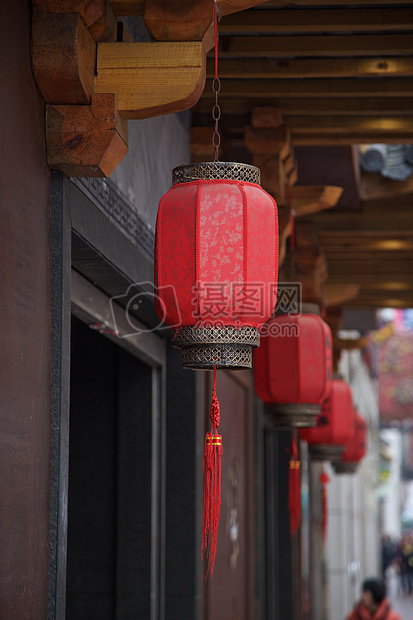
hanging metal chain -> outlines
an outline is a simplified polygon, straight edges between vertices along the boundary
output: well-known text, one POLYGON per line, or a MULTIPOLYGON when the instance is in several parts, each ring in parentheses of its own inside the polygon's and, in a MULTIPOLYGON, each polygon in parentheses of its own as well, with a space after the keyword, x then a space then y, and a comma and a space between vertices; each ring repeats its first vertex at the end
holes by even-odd
POLYGON ((221 83, 219 78, 215 77, 212 83, 212 89, 215 94, 215 104, 212 109, 212 117, 215 123, 214 128, 214 132, 212 138, 212 143, 215 151, 214 158, 214 162, 219 161, 219 149, 221 142, 221 138, 218 125, 221 115, 221 109, 218 103, 218 95, 221 89, 221 83))
POLYGON ((218 125, 221 115, 221 110, 218 101, 218 95, 221 89, 221 83, 218 77, 218 13, 217 0, 214 0, 213 5, 214 36, 215 66, 215 73, 212 85, 212 90, 215 94, 215 104, 212 109, 212 116, 214 123, 214 132, 212 138, 212 144, 215 152, 214 159, 215 162, 219 161, 219 149, 221 142, 221 137, 219 131, 218 125))

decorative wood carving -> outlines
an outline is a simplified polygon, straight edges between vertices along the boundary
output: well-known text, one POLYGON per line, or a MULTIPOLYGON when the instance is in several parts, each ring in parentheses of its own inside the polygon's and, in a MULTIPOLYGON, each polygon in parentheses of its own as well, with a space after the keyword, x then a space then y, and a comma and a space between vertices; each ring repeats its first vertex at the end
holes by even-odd
POLYGON ((38 11, 46 13, 76 14, 80 14, 86 26, 90 26, 103 16, 104 12, 105 0, 32 0, 33 7, 34 11, 38 11))
POLYGON ((334 207, 337 203, 343 192, 343 188, 336 186, 304 186, 297 185, 291 188, 292 206, 296 216, 304 216, 334 207))
POLYGON ((301 282, 302 288, 302 299, 306 302, 313 302, 319 304, 323 309, 326 302, 324 286, 328 276, 328 272, 327 265, 323 250, 319 243, 316 226, 310 223, 300 222, 296 222, 295 227, 295 250, 294 257, 297 280, 301 282))
POLYGON ((199 0, 195 2, 191 0, 145 0, 144 17, 147 28, 155 39, 159 41, 198 41, 203 39, 208 32, 207 42, 208 40, 209 50, 213 44, 213 2, 210 0, 199 0))
POLYGON ((127 152, 127 123, 116 109, 114 94, 97 94, 92 96, 92 101, 90 105, 79 106, 75 105, 48 105, 46 109, 47 148, 48 163, 54 168, 62 171, 69 176, 108 177, 127 152))
POLYGON ((89 32, 95 41, 104 41, 108 42, 117 40, 117 18, 112 8, 110 0, 104 0, 103 11, 102 16, 89 27, 89 32))
POLYGON ((34 12, 32 23, 32 64, 35 77, 42 96, 46 103, 67 104, 88 104, 94 89, 94 79, 96 56, 96 44, 84 24, 80 14, 46 13, 34 12))
MULTIPOLYGON (((110 174, 126 152, 126 119, 141 119, 188 109, 196 103, 205 85, 206 53, 212 46, 213 5, 210 0, 150 0, 133 2, 104 0, 33 0, 32 56, 33 70, 43 98, 48 105, 46 135, 49 165, 73 176, 101 176, 110 174), (145 43, 124 43, 127 38, 118 27, 117 18, 122 15, 142 15, 142 10, 149 28, 160 41, 145 43)), ((223 15, 260 3, 246 0, 220 0, 223 15)))
POLYGON ((202 41, 187 42, 121 43, 98 43, 97 74, 95 81, 95 93, 114 93, 118 100, 119 111, 126 119, 140 119, 188 109, 199 99, 205 84, 205 49, 202 41))

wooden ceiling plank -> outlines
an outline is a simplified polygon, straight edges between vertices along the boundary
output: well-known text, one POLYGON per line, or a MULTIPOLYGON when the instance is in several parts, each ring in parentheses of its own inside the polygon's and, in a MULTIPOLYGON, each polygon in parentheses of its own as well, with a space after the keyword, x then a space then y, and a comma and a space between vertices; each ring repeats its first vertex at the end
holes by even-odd
POLYGON ((354 133, 357 131, 365 132, 371 129, 376 134, 384 133, 394 131, 404 131, 412 135, 413 133, 413 109, 409 116, 405 115, 403 117, 374 115, 367 117, 351 115, 341 116, 332 115, 315 116, 310 114, 297 116, 293 115, 283 114, 285 124, 292 130, 304 130, 309 133, 313 131, 317 133, 321 129, 327 132, 343 132, 350 131, 354 133))
MULTIPOLYGON (((397 57, 379 56, 372 58, 305 58, 301 59, 291 58, 269 59, 264 60, 255 58, 251 59, 246 58, 241 61, 234 58, 226 58, 224 53, 219 61, 219 74, 221 78, 253 79, 296 78, 347 78, 351 77, 408 76, 413 76, 413 58, 401 56, 397 57)), ((214 77, 215 66, 213 58, 209 58, 207 64, 207 77, 214 77)))
POLYGON ((283 57, 287 55, 292 57, 325 56, 369 56, 373 54, 384 55, 388 54, 410 56, 413 51, 413 38, 411 34, 395 34, 340 35, 322 36, 313 35, 293 36, 286 35, 274 36, 220 36, 220 51, 228 57, 243 56, 283 57))
POLYGON ((317 32, 325 32, 362 31, 366 32, 408 30, 413 29, 413 10, 409 8, 353 8, 327 10, 318 8, 298 10, 269 9, 249 11, 244 11, 222 18, 219 28, 220 33, 234 32, 238 33, 317 32))
POLYGON ((380 173, 363 173, 361 177, 360 199, 365 200, 369 200, 384 196, 389 197, 394 197, 401 194, 413 192, 413 176, 411 176, 405 181, 399 181, 383 177, 380 173))
POLYGON ((403 143, 410 144, 413 140, 413 134, 407 136, 400 132, 379 133, 369 132, 358 132, 355 134, 349 132, 341 134, 335 133, 325 134, 322 130, 318 134, 313 132, 309 134, 302 131, 291 132, 294 146, 330 146, 341 145, 341 146, 358 144, 362 142, 384 142, 388 144, 398 144, 403 143))
MULTIPOLYGON (((298 97, 308 98, 333 97, 394 97, 413 96, 413 78, 390 78, 381 77, 379 78, 356 78, 318 79, 314 78, 302 79, 277 79, 273 80, 263 79, 255 79, 250 81, 242 79, 230 79, 222 80, 220 98, 236 98, 255 99, 269 97, 283 97, 287 98, 298 97)), ((212 81, 208 79, 203 94, 203 98, 215 98, 211 85, 212 81)))
POLYGON ((301 216, 306 215, 334 207, 337 203, 343 191, 343 187, 325 185, 327 186, 302 186, 296 185, 291 188, 291 192, 292 206, 297 216, 301 216))
MULTIPOLYGON (((274 7, 291 7, 310 6, 315 7, 319 6, 324 8, 337 6, 341 6, 344 4, 348 6, 360 6, 361 0, 295 0, 291 2, 284 0, 269 0, 266 2, 260 3, 264 6, 269 8, 274 7)), ((391 0, 362 0, 363 5, 386 5, 390 6, 392 4, 391 0)), ((406 4, 410 5, 412 0, 397 0, 397 4, 402 5, 406 4)))
MULTIPOLYGON (((111 0, 112 9, 117 16, 134 16, 143 17, 145 10, 145 0, 111 0)), ((218 10, 220 15, 226 15, 237 11, 241 11, 256 5, 263 3, 263 0, 218 0, 218 10)), ((183 8, 187 12, 189 7, 196 4, 195 2, 175 0, 175 5, 177 8, 177 19, 183 8)), ((168 0, 169 6, 173 5, 173 0, 168 0)))
POLYGON ((145 4, 145 0, 111 0, 112 9, 118 17, 125 16, 133 16, 142 17, 144 13, 145 4))
MULTIPOLYGON (((368 116, 377 115, 392 116, 411 115, 413 108, 413 96, 409 97, 405 97, 341 98, 328 98, 324 97, 320 98, 293 98, 275 97, 272 105, 280 110, 284 118, 299 115, 345 115, 368 116)), ((223 91, 222 99, 225 99, 225 91, 223 91)))
POLYGON ((320 241, 322 241, 322 234, 332 236, 335 234, 340 237, 344 231, 349 235, 356 237, 365 237, 369 236, 373 239, 378 236, 382 238, 380 235, 387 234, 389 239, 395 239, 401 233, 406 230, 411 230, 412 226, 412 215, 411 210, 398 208, 394 206, 386 212, 379 212, 373 208, 366 211, 346 212, 332 211, 313 215, 307 220, 316 224, 320 237, 320 241))

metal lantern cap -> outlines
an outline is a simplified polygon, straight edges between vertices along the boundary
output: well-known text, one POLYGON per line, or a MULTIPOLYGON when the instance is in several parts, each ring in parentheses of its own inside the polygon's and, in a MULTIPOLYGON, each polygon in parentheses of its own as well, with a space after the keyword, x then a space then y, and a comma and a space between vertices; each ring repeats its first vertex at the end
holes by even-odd
POLYGON ((198 180, 229 180, 255 183, 260 186, 260 170, 256 167, 245 163, 225 162, 203 162, 199 163, 189 164, 179 166, 173 169, 172 174, 172 182, 175 184, 190 182, 198 180))

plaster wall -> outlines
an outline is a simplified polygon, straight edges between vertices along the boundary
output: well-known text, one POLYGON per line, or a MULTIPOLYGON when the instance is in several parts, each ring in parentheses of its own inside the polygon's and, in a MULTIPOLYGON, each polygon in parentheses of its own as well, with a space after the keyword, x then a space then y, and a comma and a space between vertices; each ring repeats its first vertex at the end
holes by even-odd
POLYGON ((344 474, 336 475, 330 464, 325 465, 331 480, 328 486, 328 509, 329 519, 327 539, 325 551, 327 586, 328 590, 326 612, 326 620, 343 620, 359 597, 362 582, 365 578, 379 575, 379 514, 377 493, 378 453, 378 425, 379 415, 375 384, 370 377, 359 351, 352 351, 343 353, 340 371, 352 387, 354 402, 358 410, 368 422, 369 428, 368 453, 355 475, 344 474))

